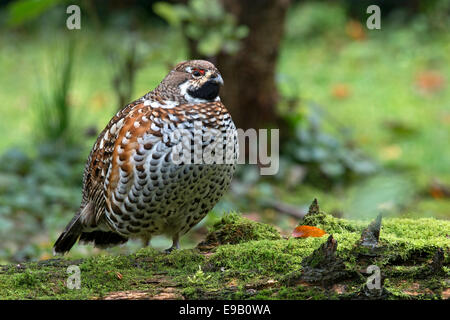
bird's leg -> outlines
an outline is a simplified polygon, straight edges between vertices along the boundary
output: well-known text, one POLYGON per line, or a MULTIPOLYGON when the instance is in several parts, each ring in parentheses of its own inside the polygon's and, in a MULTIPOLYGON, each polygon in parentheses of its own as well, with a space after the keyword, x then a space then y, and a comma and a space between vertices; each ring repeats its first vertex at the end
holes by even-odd
POLYGON ((143 240, 142 241, 143 247, 148 247, 150 245, 151 237, 145 237, 141 239, 143 240))
POLYGON ((173 243, 171 247, 165 250, 165 253, 171 253, 173 250, 178 249, 179 249, 180 245, 179 244, 179 234, 177 233, 173 236, 172 241, 173 239, 173 243))

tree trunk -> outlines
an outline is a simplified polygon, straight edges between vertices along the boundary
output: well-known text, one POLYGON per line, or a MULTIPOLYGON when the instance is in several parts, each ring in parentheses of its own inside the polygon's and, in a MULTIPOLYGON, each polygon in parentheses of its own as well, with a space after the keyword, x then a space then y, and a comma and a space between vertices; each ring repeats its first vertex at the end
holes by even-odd
MULTIPOLYGON (((190 38, 185 34, 191 59, 204 59, 209 60, 217 66, 226 82, 221 94, 222 100, 229 110, 237 127, 244 129, 252 128, 257 129, 280 125, 276 110, 278 99, 278 93, 275 81, 276 66, 280 43, 283 35, 286 12, 290 4, 290 0, 221 0, 226 11, 232 13, 235 17, 238 25, 246 25, 249 29, 249 35, 242 40, 240 50, 234 54, 220 53, 214 57, 205 57, 197 51, 197 41, 190 38)), ((181 0, 182 4, 187 2, 185 0, 181 0)))
POLYGON ((238 53, 231 55, 224 53, 220 53, 215 61, 225 81, 225 85, 222 93, 223 101, 229 110, 237 127, 245 129, 252 128, 258 129, 277 124, 278 120, 276 109, 278 98, 278 93, 275 81, 276 64, 279 52, 279 46, 283 35, 285 16, 291 0, 261 0, 257 1, 247 0, 222 0, 225 9, 236 17, 238 25, 246 25, 249 29, 249 35, 241 41, 241 47, 238 53))

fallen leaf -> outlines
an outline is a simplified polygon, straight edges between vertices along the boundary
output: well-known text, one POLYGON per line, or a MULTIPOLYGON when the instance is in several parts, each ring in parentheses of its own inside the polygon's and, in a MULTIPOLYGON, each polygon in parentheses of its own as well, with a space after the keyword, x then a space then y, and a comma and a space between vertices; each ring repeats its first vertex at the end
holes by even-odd
POLYGON ((335 84, 332 88, 331 92, 332 96, 338 99, 344 99, 350 96, 350 89, 348 85, 346 84, 335 84))
POLYGON ((442 298, 446 300, 449 299, 450 299, 450 289, 445 289, 447 290, 442 291, 442 298))
POLYGON ((435 181, 430 185, 429 190, 429 192, 431 196, 435 199, 450 198, 450 186, 444 185, 436 181, 435 181))
POLYGON ((425 71, 421 73, 416 77, 416 85, 418 86, 419 90, 425 93, 432 93, 437 91, 443 88, 445 84, 445 80, 444 78, 439 72, 435 71, 425 71))
POLYGON ((366 33, 365 33, 363 25, 358 21, 354 20, 350 20, 346 25, 346 32, 348 36, 354 40, 360 41, 365 39, 366 37, 366 33))
POLYGON ((47 260, 52 258, 52 256, 48 253, 43 253, 39 258, 39 260, 47 260))
POLYGON ((227 286, 230 287, 237 287, 238 284, 236 279, 232 279, 232 280, 228 282, 227 286))
POLYGON ((116 271, 112 271, 111 270, 107 271, 104 273, 109 274, 113 272, 120 281, 123 277, 121 273, 116 271))
POLYGON ((342 294, 346 292, 346 290, 345 285, 341 284, 335 284, 334 286, 333 284, 332 290, 333 290, 338 294, 342 294))
POLYGON ((327 233, 323 230, 319 228, 311 226, 301 225, 303 226, 297 226, 292 233, 292 236, 296 238, 319 237, 320 237, 327 233))

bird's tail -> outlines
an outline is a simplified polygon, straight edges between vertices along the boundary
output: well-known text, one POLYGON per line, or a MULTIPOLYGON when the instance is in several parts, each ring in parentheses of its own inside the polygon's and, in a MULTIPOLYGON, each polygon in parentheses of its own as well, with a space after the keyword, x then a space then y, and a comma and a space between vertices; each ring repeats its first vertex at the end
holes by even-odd
POLYGON ((69 223, 65 229, 56 241, 53 247, 53 252, 56 256, 56 254, 63 254, 69 251, 77 241, 81 235, 83 230, 83 227, 80 220, 80 210, 69 223))
POLYGON ((122 244, 128 241, 129 239, 115 232, 102 230, 98 227, 87 227, 83 222, 82 216, 86 214, 85 210, 90 210, 90 206, 87 206, 79 210, 56 241, 53 248, 53 252, 55 255, 59 254, 63 254, 69 251, 78 240, 83 244, 89 243, 93 243, 95 247, 101 248, 105 248, 117 245, 122 244))

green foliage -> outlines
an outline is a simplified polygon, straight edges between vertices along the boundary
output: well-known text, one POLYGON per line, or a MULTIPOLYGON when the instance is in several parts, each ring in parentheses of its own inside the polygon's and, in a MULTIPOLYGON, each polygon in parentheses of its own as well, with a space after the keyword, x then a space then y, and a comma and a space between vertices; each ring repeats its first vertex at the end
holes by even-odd
POLYGON ((167 21, 171 25, 182 29, 186 37, 197 42, 197 49, 200 54, 207 56, 213 56, 222 51, 232 54, 238 51, 239 47, 239 41, 247 36, 249 31, 247 27, 242 25, 237 26, 234 16, 226 12, 218 0, 189 0, 187 5, 178 4, 174 5, 168 3, 162 2, 155 3, 153 7, 155 12, 167 21))
POLYGON ((7 259, 13 259, 17 261, 21 261, 36 257, 51 244, 42 241, 50 230, 56 230, 67 216, 61 215, 61 211, 74 212, 79 204, 80 198, 81 180, 83 168, 83 153, 81 149, 76 147, 69 148, 59 144, 42 144, 38 149, 37 155, 32 157, 17 149, 12 149, 4 153, 0 158, 0 241, 2 245, 0 251, 0 260, 7 259))
POLYGON ((9 17, 8 22, 8 26, 17 26, 34 19, 55 6, 59 4, 69 2, 66 0, 18 0, 10 3, 7 9, 9 17))
POLYGON ((432 1, 420 4, 425 7, 424 14, 428 23, 432 31, 448 31, 450 27, 450 1, 432 1))
POLYGON ((360 176, 372 174, 376 171, 375 163, 366 156, 363 155, 361 150, 352 145, 351 134, 345 126, 337 129, 343 134, 343 138, 339 139, 335 136, 323 129, 323 121, 328 120, 329 125, 334 122, 332 119, 326 119, 325 114, 317 105, 311 105, 305 117, 291 119, 291 113, 287 114, 287 121, 291 126, 292 138, 282 146, 281 153, 288 161, 302 165, 306 167, 306 175, 305 180, 310 183, 326 185, 347 182, 351 179, 360 176))
POLYGON ((53 65, 49 75, 48 86, 39 85, 39 95, 32 105, 34 124, 32 139, 38 146, 32 155, 27 154, 17 148, 13 148, 4 153, 0 158, 0 219, 2 231, 0 238, 4 245, 0 251, 0 259, 13 259, 17 261, 27 260, 40 255, 50 245, 47 240, 49 230, 55 230, 65 216, 61 215, 61 211, 74 212, 80 200, 81 183, 84 161, 83 149, 79 144, 81 140, 79 134, 74 134, 75 129, 69 96, 73 81, 74 55, 74 42, 69 42, 65 50, 53 65))
POLYGON ((128 34, 124 40, 117 44, 116 38, 110 40, 105 51, 111 60, 112 64, 116 66, 114 74, 112 77, 112 85, 114 89, 114 92, 117 97, 117 108, 121 109, 131 101, 134 92, 135 82, 138 70, 143 68, 151 56, 153 49, 150 45, 143 41, 140 34, 136 33, 132 34, 128 34))
POLYGON ((194 285, 198 286, 198 285, 202 286, 206 284, 210 280, 211 276, 204 273, 199 264, 199 267, 197 271, 192 277, 190 276, 187 277, 188 282, 194 285))
POLYGON ((408 204, 413 203, 415 195, 420 192, 416 182, 408 176, 408 172, 403 173, 390 170, 385 170, 385 172, 381 172, 355 184, 348 189, 347 199, 348 207, 346 211, 346 217, 359 219, 364 218, 369 218, 375 216, 380 212, 387 215, 396 213, 402 211, 406 211, 408 204))
POLYGON ((342 27, 345 23, 347 19, 346 13, 344 7, 336 3, 322 2, 307 2, 293 6, 288 12, 288 17, 286 25, 286 37, 291 40, 308 39, 312 39, 320 37, 325 37, 330 38, 340 33, 342 36, 342 27))
POLYGON ((34 106, 35 118, 35 137, 39 141, 61 141, 64 143, 74 143, 77 137, 73 134, 72 130, 74 130, 73 125, 69 95, 73 82, 74 57, 75 43, 71 40, 67 46, 65 51, 59 61, 54 64, 49 76, 48 88, 43 88, 41 84, 40 88, 39 96, 34 106))

